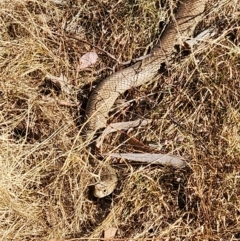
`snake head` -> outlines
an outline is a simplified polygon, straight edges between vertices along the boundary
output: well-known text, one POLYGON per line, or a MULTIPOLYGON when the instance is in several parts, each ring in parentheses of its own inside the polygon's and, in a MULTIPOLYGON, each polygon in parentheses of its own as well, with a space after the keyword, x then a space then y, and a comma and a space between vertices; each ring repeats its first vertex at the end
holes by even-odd
POLYGON ((117 182, 113 180, 111 181, 102 181, 98 183, 94 186, 94 191, 93 193, 95 197, 102 198, 111 194, 114 190, 116 186, 117 182))
POLYGON ((95 197, 102 198, 109 195, 113 192, 116 187, 118 179, 117 178, 116 170, 109 165, 104 165, 101 169, 99 175, 99 180, 97 180, 97 184, 95 184, 93 193, 95 197))

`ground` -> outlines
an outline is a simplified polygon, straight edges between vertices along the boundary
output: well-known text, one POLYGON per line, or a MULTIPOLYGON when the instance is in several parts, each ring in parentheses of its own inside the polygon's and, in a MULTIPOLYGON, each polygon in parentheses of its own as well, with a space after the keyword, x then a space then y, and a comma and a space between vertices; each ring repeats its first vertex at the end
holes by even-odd
POLYGON ((133 137, 145 145, 161 152, 182 156, 188 161, 188 168, 180 169, 158 166, 149 167, 125 165, 112 163, 119 176, 119 183, 113 194, 102 199, 94 198, 91 191, 96 172, 94 163, 99 162, 97 152, 83 136, 84 111, 88 95, 97 83, 114 71, 127 67, 120 64, 147 54, 156 42, 164 26, 174 14, 173 10, 179 1, 133 0, 90 1, 84 0, 67 1, 21 0, 3 0, 0 4, 0 66, 1 70, 0 95, 0 232, 1 240, 70 240, 100 240, 109 228, 116 228, 115 240, 240 240, 240 56, 240 29, 240 6, 237 0, 208 1, 203 19, 196 28, 195 35, 212 26, 216 34, 198 45, 185 56, 175 57, 173 63, 159 76, 158 80, 136 89, 130 90, 121 97, 132 101, 132 105, 118 113, 111 121, 120 121, 139 118, 152 118, 155 122, 149 126, 135 130, 128 134, 120 133, 107 137, 104 151, 137 150, 129 143, 123 144, 128 137, 133 137), (95 51, 98 55, 97 63, 85 69, 79 69, 80 56, 90 51, 95 51), (53 82, 50 76, 62 77, 53 82), (72 38, 74 34, 79 40, 72 38))

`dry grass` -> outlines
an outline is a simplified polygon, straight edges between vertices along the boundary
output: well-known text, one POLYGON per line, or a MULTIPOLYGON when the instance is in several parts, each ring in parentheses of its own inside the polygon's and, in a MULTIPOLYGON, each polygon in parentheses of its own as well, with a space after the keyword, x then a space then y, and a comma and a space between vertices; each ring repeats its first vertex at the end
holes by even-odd
MULTIPOLYGON (((117 227, 118 231, 116 238, 123 240, 191 240, 240 240, 240 103, 240 57, 239 2, 234 0, 223 3, 208 5, 208 14, 199 26, 199 31, 209 26, 216 26, 218 33, 213 40, 200 44, 196 50, 187 57, 174 63, 169 72, 156 83, 142 87, 142 93, 137 90, 129 92, 125 98, 135 98, 141 94, 143 101, 137 102, 128 110, 129 114, 156 118, 155 124, 137 132, 135 136, 146 144, 153 144, 159 147, 163 153, 169 152, 184 156, 189 160, 190 166, 189 170, 174 170, 170 168, 135 168, 128 167, 122 170, 118 167, 120 178, 118 189, 112 196, 99 200, 92 197, 89 191, 89 185, 93 183, 92 174, 95 170, 87 161, 94 158, 90 153, 86 143, 82 141, 80 132, 81 120, 79 116, 79 96, 84 95, 80 90, 87 84, 97 80, 95 73, 102 69, 115 66, 116 62, 97 49, 100 59, 94 67, 83 71, 76 71, 80 55, 94 48, 89 45, 66 37, 66 33, 77 34, 82 39, 110 53, 120 61, 126 61, 148 52, 149 46, 157 40, 159 20, 168 18, 173 3, 169 0, 160 12, 154 0, 132 1, 128 0, 96 1, 66 1, 65 5, 56 5, 54 1, 34 0, 3 0, 0 4, 0 66, 1 70, 0 93, 0 234, 1 240, 78 240, 89 237, 101 237, 103 230, 111 226, 117 227), (48 74, 59 76, 62 72, 72 85, 71 94, 66 94, 43 79, 48 74), (62 101, 74 104, 72 106, 61 105, 62 101)), ((110 141, 108 147, 110 151, 117 147, 117 138, 110 141)), ((98 74, 99 79, 111 73, 106 69, 98 74)))

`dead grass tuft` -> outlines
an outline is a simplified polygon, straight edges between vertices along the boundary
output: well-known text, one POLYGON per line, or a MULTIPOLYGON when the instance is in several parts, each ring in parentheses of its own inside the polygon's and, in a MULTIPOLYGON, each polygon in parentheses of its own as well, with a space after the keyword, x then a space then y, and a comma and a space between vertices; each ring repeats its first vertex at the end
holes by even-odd
MULTIPOLYGON (((99 49, 103 50, 114 56, 120 63, 140 56, 149 52, 151 46, 156 42, 160 32, 159 25, 162 20, 169 18, 175 1, 124 0, 100 1, 47 1, 39 0, 9 1, 5 0, 0 2, 0 67, 1 71, 0 94, 0 234, 1 240, 75 240, 86 237, 102 237, 103 230, 113 226, 117 228, 117 238, 124 240, 132 239, 141 240, 238 240, 240 236, 240 171, 240 125, 239 42, 240 36, 239 5, 237 1, 217 1, 208 4, 208 14, 198 28, 199 32, 209 26, 214 26, 218 31, 214 39, 202 43, 188 56, 175 62, 164 76, 160 77, 158 82, 128 92, 125 97, 138 99, 120 118, 142 116, 155 119, 154 125, 131 134, 147 145, 150 144, 164 153, 168 152, 186 157, 190 165, 189 170, 174 170, 170 168, 151 167, 147 168, 129 166, 123 169, 117 166, 120 178, 118 189, 112 196, 99 200, 92 197, 89 187, 93 182, 94 167, 88 164, 94 157, 89 152, 87 143, 83 141, 80 133, 79 96, 84 95, 81 89, 87 84, 91 85, 97 80, 96 73, 99 79, 111 73, 107 68, 121 69, 116 62, 99 49), (81 71, 76 71, 80 56, 91 50, 96 50, 101 60, 94 67, 81 71), (65 92, 44 79, 47 74, 56 76, 65 75, 72 92, 65 92), (78 35, 84 42, 67 37, 65 33, 78 35), (144 100, 138 101, 139 95, 144 100)), ((124 142, 118 136, 107 144, 108 150, 134 148, 120 145, 124 142)))

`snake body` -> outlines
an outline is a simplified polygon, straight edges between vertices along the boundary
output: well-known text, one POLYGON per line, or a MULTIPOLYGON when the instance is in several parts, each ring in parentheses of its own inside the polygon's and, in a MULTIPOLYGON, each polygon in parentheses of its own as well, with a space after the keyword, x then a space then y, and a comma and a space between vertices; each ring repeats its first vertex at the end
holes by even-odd
MULTIPOLYGON (((196 25, 198 24, 202 16, 207 0, 186 0, 181 2, 175 17, 167 27, 160 39, 154 48, 151 56, 129 67, 115 73, 111 75, 99 83, 97 87, 92 92, 88 101, 86 111, 87 116, 86 131, 86 135, 91 139, 96 131, 101 128, 106 127, 108 118, 108 114, 111 110, 117 98, 128 89, 139 86, 152 80, 157 76, 162 63, 170 61, 175 50, 175 45, 181 43, 192 35, 196 25)), ((107 172, 111 174, 108 178, 102 179, 95 187, 94 195, 101 198, 112 193, 116 186, 117 178, 115 171, 111 168, 107 172)))
POLYGON ((157 75, 161 64, 170 60, 175 50, 174 47, 177 44, 181 44, 182 41, 185 40, 191 36, 196 26, 200 20, 204 11, 206 0, 186 0, 181 2, 174 19, 166 28, 160 39, 154 48, 151 56, 129 67, 119 71, 109 76, 98 84, 91 94, 87 104, 86 113, 88 118, 87 127, 87 134, 91 133, 101 128, 106 127, 108 118, 108 114, 117 98, 127 90, 133 87, 137 87, 154 79, 157 75))

